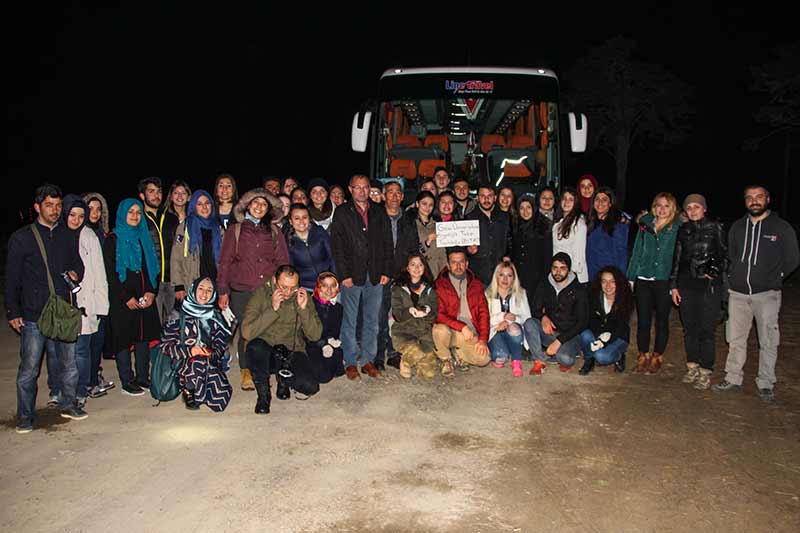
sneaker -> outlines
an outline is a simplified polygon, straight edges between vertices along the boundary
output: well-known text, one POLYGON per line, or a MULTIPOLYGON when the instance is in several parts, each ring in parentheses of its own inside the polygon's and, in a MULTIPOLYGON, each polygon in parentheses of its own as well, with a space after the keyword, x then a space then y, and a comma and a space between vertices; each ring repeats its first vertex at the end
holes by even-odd
POLYGON ((770 402, 774 401, 774 394, 773 389, 769 388, 760 388, 758 391, 761 399, 766 402, 770 402))
POLYGON ((542 375, 542 374, 546 368, 546 364, 542 361, 537 359, 534 363, 534 364, 529 373, 531 375, 542 375))
POLYGON ((123 394, 126 394, 132 396, 141 396, 145 394, 144 390, 135 383, 132 382, 123 386, 122 389, 123 394))
POLYGON ((26 424, 20 424, 16 426, 16 433, 19 434, 24 434, 32 432, 33 430, 32 424, 28 423, 26 424))
POLYGON ((49 397, 47 404, 48 407, 57 407, 60 403, 59 398, 60 394, 50 394, 49 397))
POLYGON ((722 381, 712 386, 712 389, 716 392, 738 391, 742 391, 742 386, 734 384, 729 382, 724 378, 722 381))
POLYGON ((492 362, 492 365, 496 368, 504 368, 506 362, 506 358, 499 358, 492 362))
POLYGON ((107 391, 102 389, 99 385, 90 389, 87 393, 88 397, 91 398, 98 398, 107 395, 107 391))
POLYGON ((515 377, 522 377, 523 374, 522 363, 521 361, 512 361, 512 376, 515 377))
POLYGON ((146 381, 137 380, 136 384, 141 388, 144 390, 149 390, 150 386, 150 382, 145 380, 146 381))
POLYGON ((300 392, 296 391, 294 391, 294 395, 295 399, 303 401, 307 400, 311 397, 310 396, 300 392))
POLYGON ((73 420, 82 420, 88 418, 88 414, 82 409, 78 407, 74 407, 76 408, 65 409, 61 411, 60 416, 66 418, 73 420))
POLYGON ((76 400, 77 407, 80 409, 84 409, 87 399, 87 397, 77 397, 76 400))
POLYGON ((682 377, 682 382, 688 384, 694 384, 700 375, 700 371, 699 366, 695 363, 687 363, 687 371, 683 378, 682 377))
POLYGON ((565 366, 561 364, 559 364, 559 369, 560 371, 565 373, 570 371, 572 367, 570 366, 565 366))
POLYGON ((106 381, 103 376, 102 373, 98 373, 98 380, 99 384, 98 385, 99 389, 103 391, 107 391, 113 389, 115 385, 113 381, 106 381))

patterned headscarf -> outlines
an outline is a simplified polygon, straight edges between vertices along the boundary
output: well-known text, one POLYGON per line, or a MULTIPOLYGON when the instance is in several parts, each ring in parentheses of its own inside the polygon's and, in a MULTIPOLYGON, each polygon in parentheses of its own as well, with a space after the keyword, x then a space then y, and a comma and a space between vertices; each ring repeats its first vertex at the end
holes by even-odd
POLYGON ((193 281, 190 288, 185 297, 182 304, 182 309, 187 315, 198 319, 203 334, 206 339, 211 339, 211 322, 215 322, 225 331, 227 335, 231 335, 231 327, 222 315, 216 305, 218 296, 215 281, 208 277, 200 277, 193 281), (206 304, 200 304, 197 299, 196 295, 199 284, 206 279, 211 282, 213 289, 212 296, 206 304))
POLYGON ((313 297, 318 301, 323 304, 335 303, 337 297, 339 293, 339 285, 338 278, 331 272, 327 271, 319 274, 317 278, 315 288, 313 292, 313 297), (331 300, 326 300, 322 297, 321 292, 321 282, 328 278, 333 278, 337 283, 337 289, 336 293, 331 300))
POLYGON ((121 282, 125 283, 128 270, 139 272, 142 268, 141 256, 144 255, 149 277, 153 288, 158 286, 157 278, 160 271, 160 265, 156 255, 153 242, 147 227, 142 203, 138 199, 128 198, 120 203, 117 210, 114 232, 116 236, 116 270, 121 282), (143 214, 137 226, 129 226, 127 222, 127 211, 134 205, 138 205, 143 214))

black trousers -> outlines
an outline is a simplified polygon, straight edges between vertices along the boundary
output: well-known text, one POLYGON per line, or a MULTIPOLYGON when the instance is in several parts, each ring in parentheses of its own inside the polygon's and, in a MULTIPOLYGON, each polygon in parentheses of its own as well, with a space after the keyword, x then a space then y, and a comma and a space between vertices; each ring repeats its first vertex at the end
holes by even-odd
POLYGON ((668 280, 645 281, 636 279, 635 284, 635 294, 638 320, 637 335, 638 352, 649 352, 652 321, 655 310, 655 343, 652 351, 663 355, 667 345, 669 334, 669 319, 672 303, 668 280))
POLYGON ((322 353, 322 348, 315 343, 307 345, 308 358, 311 365, 313 373, 319 383, 327 383, 336 377, 344 376, 343 352, 341 348, 334 349, 333 354, 330 358, 325 358, 322 353))
MULTIPOLYGON (((248 366, 255 384, 268 383, 270 374, 276 374, 281 367, 281 363, 274 354, 271 346, 262 339, 255 339, 248 342, 247 347, 247 358, 248 366)), ((309 396, 315 394, 319 391, 319 382, 316 377, 309 357, 305 352, 292 352, 292 359, 290 369, 294 376, 287 379, 288 386, 295 391, 309 396)))
POLYGON ((685 342, 685 349, 688 363, 699 363, 700 367, 709 370, 713 370, 715 359, 715 330, 720 318, 721 308, 721 288, 717 287, 702 289, 678 288, 681 296, 680 309, 680 315, 684 326, 685 342))

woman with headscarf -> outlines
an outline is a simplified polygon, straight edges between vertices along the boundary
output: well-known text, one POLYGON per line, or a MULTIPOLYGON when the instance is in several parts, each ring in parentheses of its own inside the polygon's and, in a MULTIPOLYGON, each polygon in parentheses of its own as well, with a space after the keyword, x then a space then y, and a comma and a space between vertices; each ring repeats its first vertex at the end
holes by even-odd
POLYGON ((203 404, 207 405, 212 411, 221 412, 228 406, 232 393, 232 387, 227 377, 229 358, 225 355, 232 328, 216 307, 217 299, 216 288, 211 278, 201 276, 192 282, 183 300, 178 316, 165 324, 161 337, 161 347, 164 354, 181 363, 178 373, 183 399, 187 409, 196 410, 203 404))
MULTIPOLYGON (((223 310, 229 306, 236 317, 241 322, 248 303, 256 289, 271 279, 278 267, 289 263, 287 245, 282 233, 274 223, 284 217, 280 200, 261 187, 249 191, 243 195, 233 210, 236 223, 230 225, 222 242, 216 282, 218 293, 218 306, 223 310)), ((249 370, 245 348, 245 339, 240 336, 237 345, 239 365, 241 370, 241 386, 243 390, 254 390, 255 386, 249 370)))
POLYGON ((580 208, 583 214, 588 217, 592 207, 594 195, 599 187, 597 179, 591 174, 584 174, 579 178, 577 185, 577 189, 580 201, 580 208))
POLYGON ((331 272, 321 272, 317 278, 313 294, 313 301, 322 326, 322 335, 318 341, 308 343, 306 351, 316 379, 320 383, 328 383, 334 378, 344 375, 343 354, 340 337, 340 331, 343 314, 343 307, 337 300, 339 285, 337 277, 331 272))
POLYGON ((207 277, 215 280, 217 276, 217 265, 219 261, 222 238, 222 230, 217 216, 213 199, 207 191, 201 189, 194 192, 187 206, 187 218, 177 226, 170 262, 172 282, 175 286, 176 299, 180 301, 184 299, 189 284, 194 280, 207 277))
MULTIPOLYGON (((64 197, 61 218, 69 233, 74 237, 76 246, 84 266, 84 274, 81 284, 81 290, 75 294, 77 307, 84 310, 80 333, 76 345, 75 354, 78 371, 78 387, 76 395, 79 407, 83 408, 89 394, 93 365, 96 382, 97 367, 99 367, 99 350, 95 361, 91 350, 92 340, 98 333, 100 322, 99 315, 107 315, 109 306, 108 289, 101 245, 94 231, 85 225, 88 206, 80 196, 69 194, 64 197)), ((91 397, 99 397, 107 392, 97 390, 91 397)))
POLYGON ((113 349, 116 354, 116 362, 124 394, 140 397, 149 386, 149 348, 158 344, 161 330, 159 315, 154 303, 158 288, 159 261, 143 215, 143 206, 139 200, 128 198, 121 202, 117 210, 115 228, 106 240, 104 248, 104 259, 110 295, 110 315, 113 349), (135 354, 136 375, 131 368, 131 353, 135 354))

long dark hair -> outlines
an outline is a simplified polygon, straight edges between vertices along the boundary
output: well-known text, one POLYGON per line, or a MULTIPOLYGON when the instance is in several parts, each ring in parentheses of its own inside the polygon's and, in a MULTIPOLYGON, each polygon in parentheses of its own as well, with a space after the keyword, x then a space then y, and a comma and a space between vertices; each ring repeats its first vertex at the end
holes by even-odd
POLYGON ((616 225, 621 219, 621 213, 616 204, 616 197, 613 190, 609 187, 605 186, 601 186, 596 191, 592 199, 591 207, 589 212, 588 223, 588 232, 592 231, 600 224, 608 235, 613 235, 616 225), (594 206, 595 200, 599 194, 604 194, 609 198, 610 204, 609 210, 605 218, 601 220, 598 215, 594 206))
POLYGON ((222 179, 228 179, 232 182, 233 190, 232 205, 235 206, 239 200, 239 196, 237 183, 235 178, 231 174, 227 173, 223 173, 218 175, 215 181, 213 192, 215 202, 219 209, 219 200, 217 196, 217 187, 219 183, 222 179))
POLYGON ((573 205, 573 209, 568 213, 564 214, 559 201, 556 210, 554 220, 562 222, 558 233, 558 239, 568 239, 570 235, 571 230, 579 218, 583 216, 580 204, 580 197, 577 190, 572 187, 564 187, 560 200, 563 200, 564 194, 571 194, 574 200, 573 205))
POLYGON ((628 280, 623 272, 616 267, 612 266, 605 266, 596 275, 592 283, 592 293, 598 295, 603 295, 602 291, 601 278, 603 273, 610 273, 614 278, 616 286, 616 292, 614 301, 611 312, 617 314, 623 319, 628 319, 633 311, 634 305, 633 294, 628 280))
POLYGON ((394 284, 400 286, 407 286, 411 281, 410 273, 408 272, 407 267, 412 258, 419 258, 422 262, 424 266, 424 271, 421 280, 429 287, 433 285, 434 277, 426 259, 421 253, 416 252, 409 254, 405 266, 395 275, 394 284))

